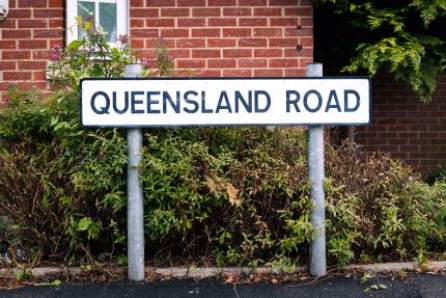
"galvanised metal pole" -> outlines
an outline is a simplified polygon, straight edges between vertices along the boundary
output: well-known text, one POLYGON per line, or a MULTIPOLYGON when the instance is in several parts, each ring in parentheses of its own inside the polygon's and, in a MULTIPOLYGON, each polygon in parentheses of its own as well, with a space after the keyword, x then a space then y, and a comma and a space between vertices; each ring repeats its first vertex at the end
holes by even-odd
MULTIPOLYGON (((144 233, 143 194, 140 176, 140 165, 142 158, 142 132, 141 128, 129 128, 127 131, 128 153, 127 184, 127 234, 128 256, 128 279, 132 281, 144 281, 144 233)), ((125 78, 133 78, 138 77, 142 70, 141 64, 128 64, 125 69, 125 78)))
MULTIPOLYGON (((309 127, 308 156, 308 161, 309 179, 311 186, 311 196, 313 208, 311 215, 311 222, 313 226, 313 232, 310 253, 310 274, 314 276, 322 276, 326 274, 326 246, 325 223, 325 205, 324 182, 325 177, 324 164, 324 127, 320 125, 309 127)), ((315 63, 307 65, 306 73, 307 77, 323 77, 323 65, 319 63, 315 63)))

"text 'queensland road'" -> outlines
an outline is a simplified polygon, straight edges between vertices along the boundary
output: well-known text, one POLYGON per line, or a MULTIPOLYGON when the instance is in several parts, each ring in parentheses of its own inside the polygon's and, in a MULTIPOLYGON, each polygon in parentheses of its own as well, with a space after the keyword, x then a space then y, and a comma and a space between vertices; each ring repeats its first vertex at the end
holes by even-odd
POLYGON ((81 117, 83 126, 116 127, 187 126, 266 125, 359 124, 367 124, 370 120, 370 84, 367 78, 252 78, 240 79, 224 78, 206 79, 156 78, 158 79, 84 79, 81 83, 82 100, 81 117))

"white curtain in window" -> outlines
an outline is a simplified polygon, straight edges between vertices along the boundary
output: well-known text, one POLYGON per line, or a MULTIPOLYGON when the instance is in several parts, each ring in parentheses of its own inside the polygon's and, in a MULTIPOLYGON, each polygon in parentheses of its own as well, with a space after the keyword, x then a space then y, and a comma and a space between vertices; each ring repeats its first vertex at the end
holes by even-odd
POLYGON ((88 21, 98 28, 100 27, 105 33, 110 43, 115 43, 120 35, 128 34, 128 25, 129 19, 128 4, 128 0, 66 0, 66 37, 67 43, 79 38, 84 34, 78 27, 76 21, 77 17, 82 17, 83 21, 88 21))

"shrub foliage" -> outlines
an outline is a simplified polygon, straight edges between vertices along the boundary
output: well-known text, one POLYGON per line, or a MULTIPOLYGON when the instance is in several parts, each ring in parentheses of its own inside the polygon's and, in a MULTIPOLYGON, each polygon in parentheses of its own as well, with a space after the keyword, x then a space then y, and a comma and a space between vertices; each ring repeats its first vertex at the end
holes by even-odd
MULTIPOLYGON (((311 207, 307 174, 306 131, 295 128, 227 128, 191 129, 152 129, 144 131, 144 149, 141 169, 144 191, 145 227, 148 257, 159 265, 190 262, 221 265, 256 265, 268 264, 283 271, 292 270, 296 263, 306 261, 312 228, 309 218, 311 207)), ((26 252, 25 258, 80 263, 95 260, 122 260, 126 252, 125 191, 126 143, 123 131, 107 129, 95 130, 80 128, 78 114, 78 78, 89 76, 120 76, 129 52, 112 49, 100 37, 87 35, 87 40, 71 45, 52 67, 58 87, 49 99, 42 101, 33 92, 11 91, 11 104, 0 112, 0 239, 9 243, 11 250, 19 248, 26 252), (81 71, 74 71, 88 47, 103 51, 81 71)), ((385 156, 365 153, 355 145, 348 143, 336 148, 327 142, 326 162, 327 230, 329 255, 333 264, 343 265, 353 261, 409 259, 444 250, 446 230, 446 185, 440 181, 431 186, 422 182, 405 166, 385 156)), ((166 61, 166 51, 162 50, 160 61, 166 61)))

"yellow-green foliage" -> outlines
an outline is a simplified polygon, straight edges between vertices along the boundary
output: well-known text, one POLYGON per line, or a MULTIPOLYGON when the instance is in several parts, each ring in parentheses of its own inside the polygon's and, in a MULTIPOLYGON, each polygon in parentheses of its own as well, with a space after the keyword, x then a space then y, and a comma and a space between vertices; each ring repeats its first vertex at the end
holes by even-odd
MULTIPOLYGON (((319 0, 315 2, 321 4, 331 11, 340 15, 339 19, 348 19, 352 27, 361 28, 363 34, 359 34, 354 39, 348 41, 355 49, 355 53, 351 59, 350 64, 342 69, 347 72, 354 73, 364 71, 372 77, 379 71, 385 71, 391 73, 396 79, 401 80, 408 84, 417 95, 424 101, 430 101, 436 89, 436 78, 446 70, 446 44, 444 38, 443 29, 446 18, 446 2, 442 0, 377 1, 357 0, 319 0)), ((340 43, 339 47, 347 51, 345 43, 340 43)))
POLYGON ((330 161, 327 169, 329 178, 326 184, 329 238, 328 245, 329 253, 342 265, 356 259, 370 260, 375 259, 388 261, 409 259, 426 252, 441 251, 445 244, 446 226, 446 195, 444 182, 438 182, 432 186, 422 182, 417 176, 413 176, 409 168, 398 162, 381 155, 366 154, 354 145, 347 143, 336 150, 335 159, 330 161))
MULTIPOLYGON (((312 230, 310 219, 311 205, 308 188, 306 131, 296 128, 224 128, 192 129, 149 129, 144 131, 144 148, 141 172, 144 191, 145 231, 149 258, 163 264, 191 262, 221 265, 245 264, 252 266, 270 264, 276 271, 291 272, 298 262, 306 262, 312 230)), ((80 72, 70 69, 85 59, 85 47, 70 47, 59 62, 56 82, 66 84, 42 103, 34 93, 11 90, 12 104, 0 112, 0 239, 27 252, 26 258, 76 262, 91 261, 100 257, 123 263, 126 248, 125 191, 126 143, 123 131, 107 129, 84 129, 79 126, 78 82, 81 77, 98 75, 119 76, 128 50, 107 56, 110 50, 98 36, 86 36, 94 51, 96 56, 108 58, 90 60, 91 64, 80 72)), ((367 154, 352 144, 345 144, 337 148, 326 143, 326 165, 327 229, 329 256, 333 264, 345 264, 356 260, 424 258, 427 254, 444 251, 446 230, 446 186, 442 182, 429 186, 413 176, 408 168, 384 156, 367 154)), ((165 50, 160 50, 160 57, 167 58, 165 50)))

